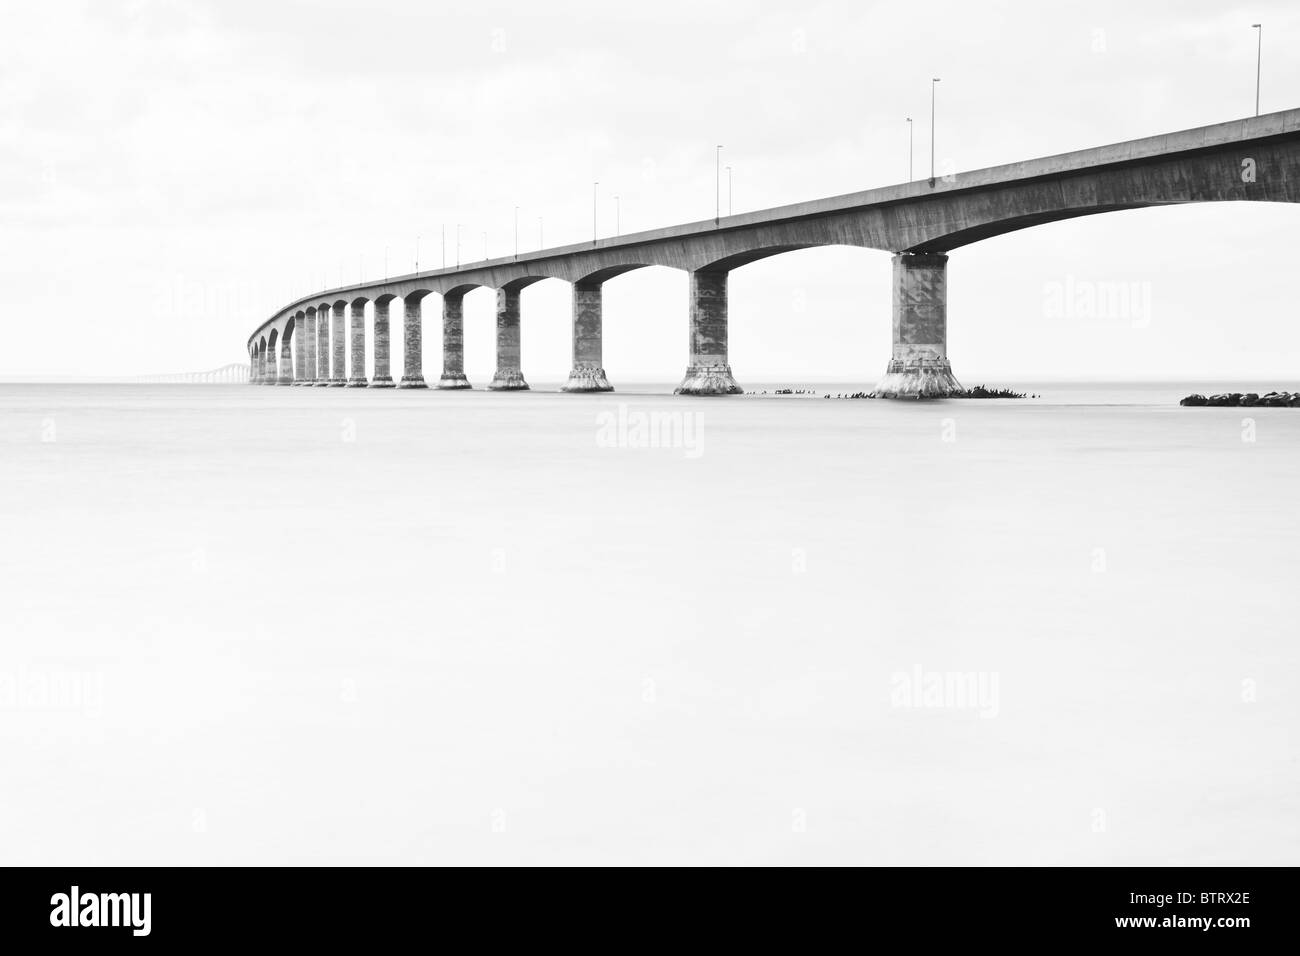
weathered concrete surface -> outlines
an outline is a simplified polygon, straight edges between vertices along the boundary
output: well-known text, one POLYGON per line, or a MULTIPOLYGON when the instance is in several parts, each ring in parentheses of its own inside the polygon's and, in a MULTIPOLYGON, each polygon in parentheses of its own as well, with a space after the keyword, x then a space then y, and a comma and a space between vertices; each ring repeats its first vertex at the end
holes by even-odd
POLYGON ((464 292, 449 291, 442 298, 443 369, 437 388, 442 389, 467 389, 471 386, 465 374, 463 364, 463 304, 464 292))
POLYGON ((692 272, 690 285, 689 336, 689 366, 682 382, 674 394, 707 395, 742 394, 742 390, 733 377, 728 361, 727 272, 692 272))
POLYGON ((292 325, 295 330, 293 337, 294 365, 294 385, 303 385, 306 373, 306 354, 305 350, 306 332, 306 318, 303 312, 299 311, 288 319, 288 323, 292 325))
POLYGON ((351 374, 347 382, 348 387, 366 387, 368 383, 365 373, 365 333, 364 310, 367 299, 357 298, 350 303, 349 310, 351 346, 351 374))
POLYGON ((316 379, 317 333, 317 319, 315 307, 310 307, 305 310, 306 333, 303 342, 305 373, 302 381, 305 386, 313 385, 316 379))
POLYGON ((373 300, 374 304, 373 330, 375 359, 374 360, 374 374, 369 384, 370 388, 391 388, 394 384, 390 375, 389 334, 389 306, 393 298, 392 295, 385 294, 373 300))
POLYGON ((422 301, 426 294, 417 292, 409 295, 404 299, 404 316, 403 320, 404 342, 404 364, 403 375, 399 387, 404 388, 427 388, 422 372, 422 301))
MULTIPOLYGON (((945 253, 971 242, 1049 222, 1112 211, 1195 202, 1242 201, 1300 202, 1300 109, 943 177, 932 183, 923 180, 769 209, 540 251, 449 269, 435 270, 343 287, 327 295, 379 299, 484 287, 498 290, 551 277, 570 282, 601 281, 635 269, 656 264, 694 272, 721 273, 782 252, 822 245, 847 245, 899 253, 945 253)), ((250 344, 286 322, 295 311, 320 300, 315 294, 292 303, 262 324, 249 339, 250 344)))
POLYGON ((281 338, 279 371, 277 381, 277 385, 288 386, 293 385, 293 367, 292 338, 294 327, 291 321, 286 327, 285 333, 281 338))
POLYGON ((892 309, 893 352, 886 373, 874 390, 874 396, 885 398, 941 398, 963 390, 953 375, 946 351, 946 271, 948 256, 936 253, 902 253, 893 258, 892 309))
POLYGON ((603 368, 603 281, 579 281, 572 286, 572 367, 568 380, 561 390, 568 392, 600 392, 613 390, 603 368))
POLYGON ((521 367, 520 308, 520 290, 511 287, 497 289, 496 320, 496 341, 497 363, 494 377, 488 387, 493 390, 527 390, 529 387, 522 374, 521 367))
POLYGON ((313 384, 318 387, 327 387, 331 384, 330 379, 330 308, 328 303, 322 303, 317 306, 317 373, 313 384))
POLYGON ((329 385, 335 387, 343 387, 347 384, 346 362, 345 311, 347 304, 345 300, 339 300, 332 303, 331 308, 332 317, 331 322, 331 368, 329 380, 329 385))

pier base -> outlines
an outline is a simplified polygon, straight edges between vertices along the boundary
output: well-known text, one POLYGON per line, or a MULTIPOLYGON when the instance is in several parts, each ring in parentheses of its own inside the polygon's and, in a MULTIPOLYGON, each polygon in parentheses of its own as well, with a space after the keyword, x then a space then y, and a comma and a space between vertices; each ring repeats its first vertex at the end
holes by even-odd
POLYGON ((603 368, 586 366, 572 368, 566 384, 562 386, 561 391, 574 393, 593 392, 608 392, 614 390, 607 378, 603 368))
POLYGON ((444 371, 436 387, 443 390, 470 389, 472 387, 464 372, 450 372, 444 371))

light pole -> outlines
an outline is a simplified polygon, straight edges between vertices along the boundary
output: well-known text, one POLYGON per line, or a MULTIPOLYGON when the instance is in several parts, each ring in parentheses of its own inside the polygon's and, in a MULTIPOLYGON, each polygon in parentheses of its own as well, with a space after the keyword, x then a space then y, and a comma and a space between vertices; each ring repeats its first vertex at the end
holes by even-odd
POLYGON ((440 228, 441 236, 442 262, 442 269, 446 270, 446 233, 445 222, 440 228))
POLYGON ((385 248, 384 267, 384 276, 386 282, 389 276, 388 260, 389 252, 389 248, 387 245, 385 248))
POLYGON ((483 237, 483 259, 485 262, 489 259, 488 252, 487 233, 485 230, 482 235, 483 237))
POLYGON ((1262 55, 1262 24, 1257 23, 1251 26, 1257 30, 1257 79, 1256 94, 1255 115, 1259 117, 1260 107, 1260 74, 1262 55))
POLYGON ((621 210, 620 197, 617 195, 613 196, 615 207, 615 237, 621 235, 621 210))
POLYGON ((717 145, 715 151, 715 227, 719 225, 720 219, 720 155, 723 145, 717 145))
POLYGON ((939 82, 939 76, 930 80, 930 186, 935 185, 935 83, 939 82))
POLYGON ((593 183, 593 246, 597 244, 598 228, 598 191, 599 181, 593 183))
POLYGON ((914 125, 912 117, 907 117, 906 121, 908 125, 909 139, 909 167, 908 182, 913 181, 914 175, 913 151, 914 139, 914 125))
POLYGON ((514 241, 515 247, 514 258, 518 261, 519 251, 518 223, 519 221, 519 206, 514 206, 514 241))
POLYGON ((459 270, 460 264, 461 240, 461 234, 462 224, 458 223, 456 227, 456 266, 459 270))
POLYGON ((414 270, 418 275, 419 269, 419 254, 420 236, 417 235, 415 246, 414 270))
POLYGON ((539 251, 544 248, 543 218, 544 217, 538 216, 539 242, 539 251))
POLYGON ((728 214, 730 217, 733 213, 733 191, 732 186, 733 182, 732 167, 729 165, 725 167, 728 174, 728 214))

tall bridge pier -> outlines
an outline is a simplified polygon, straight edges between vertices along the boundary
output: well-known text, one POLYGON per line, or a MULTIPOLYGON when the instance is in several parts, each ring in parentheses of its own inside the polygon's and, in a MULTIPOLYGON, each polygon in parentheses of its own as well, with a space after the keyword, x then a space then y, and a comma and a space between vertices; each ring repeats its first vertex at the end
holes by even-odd
POLYGON ((892 355, 884 377, 875 388, 876 397, 899 398, 938 398, 962 391, 961 385, 953 375, 947 354, 946 289, 947 255, 939 253, 903 253, 893 256, 892 299, 892 355))
POLYGON ((603 280, 586 279, 573 283, 571 332, 572 344, 572 368, 562 392, 596 392, 613 391, 603 367, 603 280))

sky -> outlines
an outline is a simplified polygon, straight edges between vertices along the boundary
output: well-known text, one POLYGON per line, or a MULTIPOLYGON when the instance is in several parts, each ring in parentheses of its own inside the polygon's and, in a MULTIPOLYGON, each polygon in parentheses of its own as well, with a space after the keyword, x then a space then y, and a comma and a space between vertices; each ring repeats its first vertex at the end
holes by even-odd
MULTIPOLYGON (((732 171, 731 202, 737 212, 892 184, 909 179, 908 117, 914 117, 915 178, 929 174, 931 77, 938 77, 934 151, 939 168, 972 169, 1239 118, 1255 112, 1256 30, 1263 23, 1261 111, 1300 107, 1300 7, 1282 2, 1076 3, 748 3, 664 0, 655 3, 207 2, 50 2, 8 5, 0 49, 0 378, 118 376, 200 370, 244 360, 247 335, 288 300, 313 289, 414 268, 435 266, 454 258, 457 223, 465 260, 514 251, 516 206, 522 250, 589 239, 594 209, 600 234, 625 233, 713 216, 716 144, 732 171)), ((1283 205, 1238 203, 1129 211, 1041 226, 955 250, 949 265, 949 356, 964 383, 1064 378, 1153 379, 1279 376, 1277 386, 1298 384, 1300 344, 1291 274, 1300 210, 1283 205), (1080 289, 1110 303, 1109 308, 1059 308, 1080 289)), ((890 357, 889 254, 837 246, 778 255, 731 273, 730 360, 739 382, 876 381, 890 357)), ((627 274, 605 285, 605 366, 612 382, 675 382, 687 366, 686 274, 656 267, 627 274)), ((569 287, 551 279, 523 293, 523 370, 533 383, 562 380, 569 364, 569 287)), ((480 289, 466 298, 466 371, 484 385, 494 367, 492 293, 480 289)), ((425 323, 425 375, 440 366, 436 299, 425 323)))

